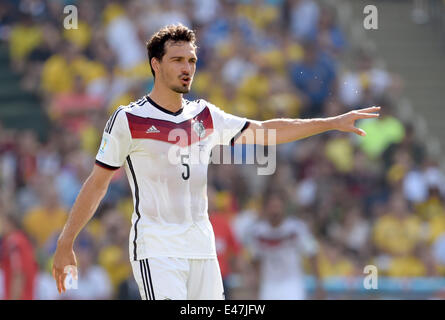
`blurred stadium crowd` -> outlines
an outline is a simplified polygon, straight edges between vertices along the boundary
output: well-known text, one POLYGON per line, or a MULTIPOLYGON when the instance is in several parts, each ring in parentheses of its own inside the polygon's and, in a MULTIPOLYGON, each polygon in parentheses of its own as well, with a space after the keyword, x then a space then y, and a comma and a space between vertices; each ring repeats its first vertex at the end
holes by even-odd
MULTIPOLYGON (((257 176, 254 165, 211 165, 208 170, 209 212, 214 227, 221 269, 229 297, 255 299, 258 279, 252 275, 249 229, 258 220, 274 215, 277 209, 287 215, 283 218, 303 221, 317 241, 316 266, 322 278, 363 276, 364 265, 375 264, 381 276, 398 277, 422 277, 445 276, 445 178, 434 159, 428 156, 411 123, 403 123, 396 117, 394 105, 402 91, 402 81, 377 64, 372 53, 349 44, 332 2, 311 0, 160 0, 115 1, 9 0, 0 3, 0 38, 9 47, 11 66, 21 76, 23 89, 38 94, 52 125, 46 140, 40 140, 34 132, 0 127, 1 257, 4 279, 18 270, 26 277, 36 276, 36 288, 28 288, 14 297, 41 299, 139 299, 128 259, 128 236, 133 205, 130 190, 123 170, 118 171, 98 211, 76 242, 80 276, 77 290, 58 296, 50 271, 57 238, 80 189, 92 168, 105 124, 112 111, 148 93, 153 83, 147 60, 144 42, 161 26, 179 22, 196 30, 198 42, 198 69, 189 99, 203 98, 231 113, 253 119, 263 120, 275 117, 328 117, 362 107, 379 105, 383 107, 380 119, 366 120, 359 125, 369 134, 365 137, 332 132, 277 147, 277 170, 272 176, 257 176), (68 4, 76 5, 79 14, 78 29, 64 29, 63 7, 68 4), (280 194, 271 205, 264 194, 280 194), (352 53, 355 59, 344 64, 345 53, 352 53)), ((302 265, 306 274, 315 274, 305 258, 302 265)), ((0 291, 6 292, 3 280, 0 291)))

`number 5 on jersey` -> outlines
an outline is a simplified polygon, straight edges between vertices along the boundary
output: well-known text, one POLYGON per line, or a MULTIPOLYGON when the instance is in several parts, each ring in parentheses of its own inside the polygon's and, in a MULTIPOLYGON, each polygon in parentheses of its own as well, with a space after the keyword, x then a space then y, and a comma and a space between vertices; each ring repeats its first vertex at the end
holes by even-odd
POLYGON ((182 177, 184 180, 188 180, 190 176, 190 167, 188 163, 189 155, 181 155, 181 162, 184 167, 185 165, 186 171, 182 173, 182 177), (187 161, 183 160, 186 159, 187 161))

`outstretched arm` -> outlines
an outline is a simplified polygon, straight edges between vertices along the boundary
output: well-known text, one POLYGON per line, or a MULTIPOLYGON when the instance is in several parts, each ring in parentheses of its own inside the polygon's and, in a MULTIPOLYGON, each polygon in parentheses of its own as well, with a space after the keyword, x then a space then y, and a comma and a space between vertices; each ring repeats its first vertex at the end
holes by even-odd
POLYGON ((82 187, 78 196, 74 204, 70 214, 57 243, 57 248, 54 256, 53 269, 52 269, 59 293, 66 291, 64 283, 66 275, 64 271, 65 267, 69 265, 73 266, 77 266, 76 258, 73 249, 75 239, 79 233, 91 218, 95 212, 100 202, 106 193, 108 186, 115 171, 109 170, 95 165, 90 175, 82 187))
POLYGON ((355 110, 338 116, 326 118, 304 119, 273 119, 265 121, 252 121, 247 129, 236 139, 235 143, 242 144, 256 144, 269 145, 286 143, 301 139, 331 130, 337 130, 345 132, 352 132, 365 137, 366 133, 361 129, 354 126, 356 120, 379 117, 379 113, 373 113, 379 111, 381 107, 371 107, 369 108, 355 110), (276 139, 272 139, 272 133, 271 129, 275 131, 276 139), (271 139, 268 138, 271 134, 271 139))

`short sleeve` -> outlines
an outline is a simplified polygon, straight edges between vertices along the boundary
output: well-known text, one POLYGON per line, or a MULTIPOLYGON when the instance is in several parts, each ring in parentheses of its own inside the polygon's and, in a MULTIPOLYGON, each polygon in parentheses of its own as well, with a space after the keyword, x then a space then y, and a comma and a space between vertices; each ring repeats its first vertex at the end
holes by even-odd
POLYGON ((114 170, 119 169, 124 164, 125 160, 129 153, 131 141, 131 135, 127 119, 125 112, 122 108, 118 108, 109 119, 105 127, 100 147, 96 156, 96 164, 107 169, 114 170))
POLYGON ((247 234, 246 239, 247 239, 246 243, 246 247, 252 259, 255 260, 261 259, 263 251, 261 250, 261 246, 259 241, 260 233, 258 229, 258 223, 252 223, 254 224, 247 228, 247 234))
POLYGON ((207 103, 211 112, 212 118, 213 120, 215 133, 217 134, 217 144, 227 145, 231 144, 232 146, 237 137, 248 127, 250 123, 248 119, 230 114, 223 111, 219 108, 214 105, 207 103))
POLYGON ((317 254, 319 250, 317 241, 316 240, 311 233, 307 227, 304 223, 298 223, 296 227, 297 227, 297 232, 299 236, 297 238, 298 243, 297 245, 304 254, 309 256, 313 256, 317 254))

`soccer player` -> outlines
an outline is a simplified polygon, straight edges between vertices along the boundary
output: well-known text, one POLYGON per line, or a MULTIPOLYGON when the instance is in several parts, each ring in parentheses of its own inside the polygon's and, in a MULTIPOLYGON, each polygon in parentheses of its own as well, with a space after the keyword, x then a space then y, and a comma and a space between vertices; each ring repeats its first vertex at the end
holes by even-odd
POLYGON ((152 91, 135 102, 119 107, 110 118, 106 125, 94 168, 82 187, 59 239, 54 258, 53 273, 59 292, 66 291, 64 267, 77 264, 73 246, 77 235, 90 219, 101 201, 116 170, 124 165, 133 195, 134 207, 129 243, 130 258, 134 276, 143 299, 224 299, 222 280, 215 250, 214 234, 207 214, 207 163, 200 161, 191 161, 198 153, 201 158, 209 158, 213 146, 238 143, 269 144, 268 130, 276 130, 276 139, 273 144, 285 143, 334 129, 364 135, 362 130, 353 126, 356 120, 377 117, 378 107, 366 108, 330 118, 320 119, 274 119, 266 121, 254 121, 228 114, 205 100, 187 101, 182 96, 190 91, 196 69, 197 58, 194 32, 181 25, 169 25, 158 31, 147 43, 149 62, 155 80, 152 91), (175 145, 181 152, 180 161, 172 161, 170 154, 175 145), (266 134, 257 134, 257 129, 265 129, 266 134))
POLYGON ((0 247, 0 267, 4 272, 4 297, 0 297, 0 299, 11 300, 32 300, 34 297, 35 283, 38 273, 38 266, 32 244, 25 234, 21 230, 23 229, 17 217, 12 213, 0 213, 0 224, 3 228, 3 236, 0 247))
POLYGON ((318 245, 304 222, 292 217, 286 216, 285 211, 285 197, 282 191, 273 191, 265 194, 263 198, 263 210, 264 218, 251 225, 249 247, 252 258, 252 262, 257 281, 256 286, 258 298, 262 300, 301 300, 306 298, 306 290, 304 282, 303 257, 307 257, 316 278, 316 296, 320 299, 324 294, 321 284, 316 258, 318 251, 318 245))

